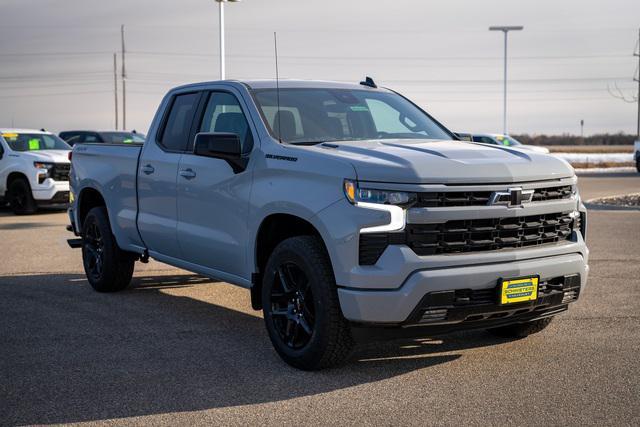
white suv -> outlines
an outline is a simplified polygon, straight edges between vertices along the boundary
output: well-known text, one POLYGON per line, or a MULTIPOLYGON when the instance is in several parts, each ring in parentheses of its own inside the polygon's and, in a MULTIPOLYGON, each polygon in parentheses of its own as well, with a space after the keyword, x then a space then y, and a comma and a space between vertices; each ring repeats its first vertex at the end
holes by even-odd
POLYGON ((46 205, 67 204, 69 196, 69 176, 70 164, 69 157, 70 147, 61 139, 50 132, 24 129, 0 129, 0 199, 9 203, 15 214, 33 214, 39 206, 46 205))

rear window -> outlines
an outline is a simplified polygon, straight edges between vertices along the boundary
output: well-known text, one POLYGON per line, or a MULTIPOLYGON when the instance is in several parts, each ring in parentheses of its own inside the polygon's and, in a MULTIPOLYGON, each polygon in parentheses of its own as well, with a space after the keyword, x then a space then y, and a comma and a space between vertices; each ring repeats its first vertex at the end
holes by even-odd
POLYGON ((54 135, 50 134, 20 133, 7 132, 2 134, 2 136, 13 151, 27 152, 28 151, 51 150, 69 150, 72 148, 60 138, 54 135))
POLYGON ((100 133, 105 143, 126 144, 142 144, 145 140, 145 136, 141 134, 129 132, 102 132, 100 133))
POLYGON ((200 95, 200 93, 189 93, 175 96, 159 143, 166 149, 173 151, 184 151, 187 149, 188 139, 194 115, 200 95))

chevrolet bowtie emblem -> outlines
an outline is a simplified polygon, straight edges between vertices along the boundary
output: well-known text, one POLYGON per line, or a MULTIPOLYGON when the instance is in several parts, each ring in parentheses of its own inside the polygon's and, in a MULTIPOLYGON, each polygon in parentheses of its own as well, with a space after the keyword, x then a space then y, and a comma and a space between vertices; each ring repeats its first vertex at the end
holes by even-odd
POLYGON ((506 191, 500 192, 493 192, 489 202, 490 205, 505 205, 509 207, 521 207, 525 203, 531 202, 533 196, 534 190, 524 190, 519 187, 515 188, 510 188, 506 191))

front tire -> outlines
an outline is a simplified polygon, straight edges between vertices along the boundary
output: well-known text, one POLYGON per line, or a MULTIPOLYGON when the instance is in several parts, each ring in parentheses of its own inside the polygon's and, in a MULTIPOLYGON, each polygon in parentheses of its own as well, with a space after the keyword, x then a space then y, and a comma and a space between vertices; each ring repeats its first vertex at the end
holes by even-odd
POLYGON ((9 202, 11 208, 16 215, 27 215, 35 213, 37 210, 37 206, 32 193, 31 188, 27 180, 23 178, 18 178, 11 183, 8 190, 9 202))
POLYGON ((541 319, 529 322, 518 324, 509 325, 501 327, 489 329, 487 330, 492 334, 504 338, 518 339, 527 337, 532 334, 537 333, 545 329, 550 324, 553 318, 551 317, 541 319))
POLYGON ((130 283, 134 268, 135 260, 135 255, 121 250, 117 245, 115 238, 111 232, 107 211, 105 207, 96 207, 90 210, 83 222, 82 231, 82 248, 83 264, 87 278, 93 289, 99 292, 115 292, 125 289, 130 283))
POLYGON ((351 353, 354 343, 348 322, 343 316, 339 304, 335 280, 330 262, 322 241, 318 237, 308 236, 299 236, 284 240, 275 248, 268 261, 265 270, 262 291, 264 321, 273 346, 283 360, 293 367, 304 370, 317 370, 339 365, 347 359, 351 353))

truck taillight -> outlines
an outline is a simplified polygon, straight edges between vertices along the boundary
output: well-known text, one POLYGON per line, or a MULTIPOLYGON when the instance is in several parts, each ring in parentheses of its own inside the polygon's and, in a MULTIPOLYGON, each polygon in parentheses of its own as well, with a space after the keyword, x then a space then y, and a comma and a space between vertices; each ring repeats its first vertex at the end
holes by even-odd
POLYGON ((69 151, 68 156, 68 160, 71 161, 72 159, 72 151, 69 151))

